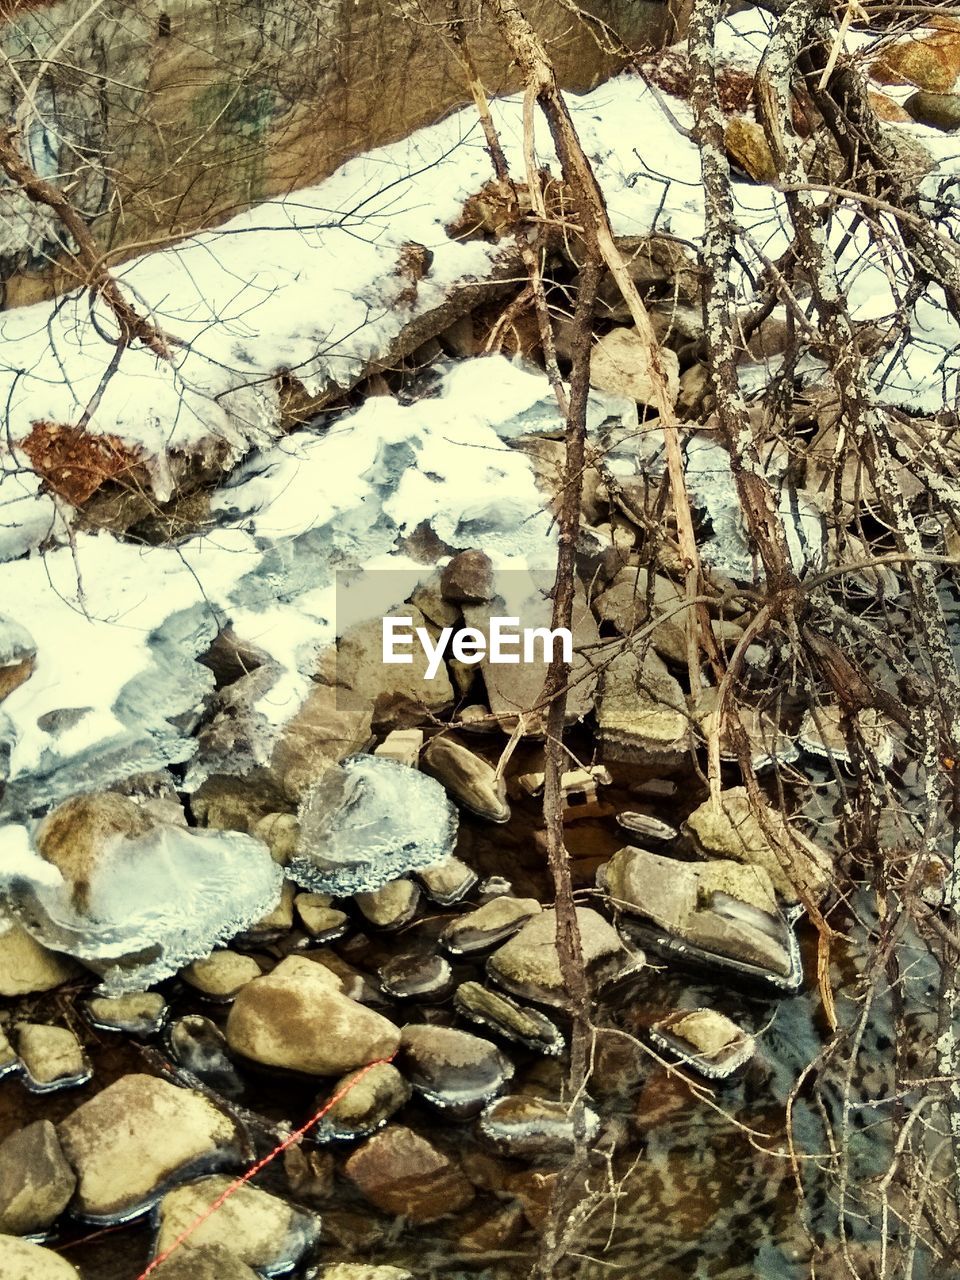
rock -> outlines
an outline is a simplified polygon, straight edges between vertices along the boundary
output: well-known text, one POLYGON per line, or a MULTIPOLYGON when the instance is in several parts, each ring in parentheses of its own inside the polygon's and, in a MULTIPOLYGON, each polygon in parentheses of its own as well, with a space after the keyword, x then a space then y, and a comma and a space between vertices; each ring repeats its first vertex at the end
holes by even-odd
POLYGON ((498 778, 493 767, 486 761, 445 733, 432 738, 423 751, 421 764, 425 770, 443 784, 452 798, 477 815, 497 823, 504 823, 509 820, 511 811, 506 799, 506 783, 502 776, 498 778))
POLYGON ((298 1202, 314 1205, 326 1202, 333 1195, 335 1161, 332 1153, 314 1149, 305 1149, 303 1144, 296 1144, 287 1148, 283 1155, 283 1165, 287 1182, 298 1202))
POLYGON ((597 709, 598 732, 605 759, 652 764, 677 765, 689 756, 692 742, 689 718, 681 688, 656 653, 648 649, 642 661, 628 648, 609 661, 602 677, 597 709))
POLYGON ((6 1034, 0 1028, 0 1078, 10 1074, 17 1073, 21 1070, 21 1063, 6 1034))
POLYGON ((401 1030, 400 1065, 416 1091, 434 1105, 459 1117, 476 1114, 513 1076, 513 1066, 493 1043, 470 1033, 443 1026, 407 1025, 401 1030))
POLYGON ((478 878, 475 872, 458 858, 451 855, 440 861, 418 869, 416 873, 428 897, 442 906, 449 906, 465 897, 477 883, 478 878))
POLYGON ((725 1079, 745 1065, 753 1056, 756 1050, 756 1041, 730 1019, 712 1009, 701 1008, 690 1011, 677 1012, 653 1024, 650 1031, 651 1040, 658 1049, 665 1050, 677 1057, 682 1063, 709 1079, 725 1079))
POLYGON ((225 1031, 231 1050, 263 1065, 334 1077, 376 1059, 390 1057, 398 1047, 400 1034, 392 1022, 341 993, 339 980, 326 967, 304 957, 289 956, 272 971, 245 986, 232 1006, 225 1031))
POLYGON ((455 956, 472 955, 500 944, 519 930, 527 919, 540 913, 541 908, 539 902, 532 898, 496 897, 466 914, 456 917, 440 934, 440 942, 455 956))
POLYGON ((208 1168, 218 1162, 238 1159, 239 1141, 234 1122, 199 1093, 180 1088, 148 1074, 125 1075, 82 1105, 57 1126, 61 1145, 79 1180, 74 1211, 89 1221, 109 1222, 133 1216, 153 1203, 172 1180, 203 1163, 208 1168))
POLYGON ((167 1011, 167 1002, 161 994, 152 992, 135 992, 119 997, 94 997, 86 1002, 85 1011, 91 1024, 101 1030, 122 1032, 140 1038, 145 1038, 157 1032, 164 1022, 167 1011))
POLYGON ((623 911, 645 917, 685 945, 677 948, 692 960, 692 946, 706 953, 705 962, 722 968, 725 960, 773 976, 779 986, 793 985, 800 962, 793 933, 779 915, 773 885, 764 868, 728 861, 682 862, 637 848, 625 847, 598 871, 597 883, 623 911))
MULTIPOLYGON (((658 294, 666 287, 672 301, 675 294, 680 302, 699 302, 701 293, 701 276, 696 259, 682 242, 667 235, 617 237, 617 244, 623 257, 628 274, 643 295, 653 287, 658 294)), ((601 278, 597 293, 599 315, 613 319, 629 321, 630 313, 612 273, 606 271, 601 278)))
MULTIPOLYGON (((735 705, 729 697, 724 700, 719 737, 720 760, 738 761, 737 741, 738 727, 745 735, 754 771, 760 772, 778 763, 791 763, 799 757, 799 751, 794 737, 782 730, 776 720, 760 708, 742 704, 735 705)), ((717 719, 716 705, 719 691, 715 686, 699 690, 693 711, 698 727, 705 741, 709 742, 715 730, 717 719)))
POLYGON ((524 1214, 519 1204, 514 1203, 507 1205, 491 1215, 484 1214, 474 1227, 465 1221, 459 1239, 460 1248, 467 1253, 489 1254, 511 1248, 517 1244, 522 1233, 524 1224, 524 1214))
MULTIPOLYGON (((331 684, 317 684, 309 692, 298 712, 283 729, 273 749, 269 776, 278 783, 287 799, 299 805, 307 792, 316 784, 331 765, 339 762, 365 747, 370 738, 373 689, 369 700, 361 696, 357 699, 344 697, 344 691, 331 684)), ((387 668, 396 671, 405 668, 387 668)))
POLYGON ((390 882, 373 892, 356 894, 354 900, 364 917, 377 927, 388 930, 400 928, 415 916, 420 897, 420 889, 412 880, 401 878, 390 882))
POLYGON ((170 1258, 151 1273, 152 1280, 259 1280, 258 1274, 223 1246, 202 1245, 198 1247, 176 1251, 170 1258))
POLYGON ((409 729, 393 729, 374 750, 373 754, 379 758, 389 759, 412 768, 418 768, 420 755, 424 740, 424 731, 418 728, 409 729))
MULTIPOLYGON (((181 1248, 187 1251, 204 1246, 218 1246, 248 1266, 268 1275, 292 1269, 318 1237, 320 1224, 315 1215, 289 1205, 278 1197, 248 1184, 238 1189, 184 1239, 181 1248)), ((161 1254, 216 1201, 235 1179, 228 1176, 210 1176, 177 1188, 165 1194, 158 1207, 158 1225, 154 1252, 161 1254)))
POLYGON ((194 962, 181 971, 181 976, 189 985, 208 997, 220 1001, 231 1001, 248 982, 262 975, 261 969, 253 957, 228 950, 221 950, 194 962))
POLYGON ((935 93, 924 90, 917 90, 904 104, 904 109, 910 117, 920 123, 945 131, 953 131, 960 127, 960 95, 953 93, 935 93))
POLYGON ((912 33, 905 39, 885 47, 881 55, 868 68, 872 78, 882 83, 895 84, 912 83, 933 94, 948 94, 954 87, 960 72, 960 33, 951 30, 927 31, 912 33))
POLYGON ((42 992, 56 988, 76 976, 79 970, 71 960, 41 945, 18 924, 12 922, 0 935, 0 996, 11 997, 42 992))
MULTIPOLYGON (((807 753, 827 758, 832 757, 838 763, 851 764, 851 756, 843 730, 841 708, 835 704, 823 704, 805 713, 797 737, 797 746, 807 753)), ((882 768, 890 767, 894 756, 894 741, 891 735, 889 722, 874 708, 867 708, 855 714, 854 725, 862 742, 862 749, 882 768)))
POLYGON ((0 703, 28 679, 33 672, 36 655, 36 646, 32 637, 26 629, 17 622, 0 613, 0 703))
POLYGON ((17 1051, 25 1069, 27 1087, 34 1092, 50 1092, 83 1084, 91 1078, 92 1069, 79 1041, 72 1031, 65 1027, 26 1023, 17 1023, 15 1030, 17 1051))
MULTIPOLYGON (((495 952, 487 961, 487 971, 496 982, 511 993, 561 1008, 566 1006, 567 1000, 556 944, 557 913, 552 908, 532 917, 517 934, 495 952)), ((576 911, 581 938, 581 953, 590 984, 596 988, 625 969, 631 959, 616 931, 598 912, 579 906, 576 911)))
POLYGON ((484 1026, 499 1036, 539 1053, 558 1057, 564 1050, 564 1038, 557 1026, 539 1011, 523 1008, 512 1000, 475 982, 465 982, 460 985, 454 996, 454 1006, 461 1015, 480 1025, 484 1026))
POLYGON ((406 1127, 391 1125, 371 1138, 350 1156, 345 1166, 345 1173, 367 1199, 383 1212, 404 1217, 414 1224, 430 1223, 464 1208, 474 1199, 474 1190, 457 1164, 426 1140, 406 1127))
POLYGON ((329 895, 302 893, 296 896, 294 905, 304 927, 311 936, 326 944, 344 936, 349 928, 349 918, 346 913, 331 906, 329 895))
MULTIPOLYGON (((379 732, 419 724, 426 714, 436 715, 450 708, 454 701, 454 692, 443 664, 432 679, 426 677, 427 658, 416 644, 408 653, 413 659, 412 663, 388 664, 383 663, 383 621, 378 617, 350 628, 338 639, 336 659, 336 683, 350 690, 357 701, 374 708, 372 719, 373 728, 379 732)), ((386 616, 408 618, 413 629, 426 626, 426 619, 416 606, 407 604, 388 612, 386 616)), ((340 702, 348 706, 341 689, 340 702)))
MULTIPOLYGON (((502 728, 512 732, 520 713, 525 713, 525 733, 543 733, 543 712, 531 710, 540 702, 548 666, 542 659, 542 649, 538 643, 534 651, 534 660, 517 663, 491 663, 486 658, 478 665, 486 688, 491 713, 499 720, 502 728)), ((597 626, 582 587, 577 583, 574 600, 572 621, 573 659, 566 715, 568 724, 581 719, 593 708, 596 680, 588 654, 599 638, 597 626)), ((551 629, 552 601, 548 595, 553 583, 541 582, 531 573, 528 595, 521 605, 508 604, 499 597, 487 605, 464 605, 464 616, 469 625, 478 629, 489 642, 491 618, 519 616, 521 627, 551 629)))
POLYGON ((15 1235, 27 1235, 43 1232, 51 1226, 70 1201, 76 1185, 76 1178, 62 1151, 54 1125, 48 1120, 40 1120, 14 1132, 0 1146, 0 1232, 15 1235))
MULTIPOLYGON (((141 990, 170 975, 250 925, 270 909, 279 896, 282 874, 261 842, 234 832, 188 830, 176 823, 162 823, 125 797, 107 792, 74 797, 54 809, 36 831, 36 871, 18 878, 12 892, 20 916, 33 935, 71 954, 103 976, 103 994, 116 995, 128 990, 141 990), (55 878, 43 862, 56 866, 63 879, 55 878)), ((24 828, 0 828, 8 839, 23 838, 24 828)))
POLYGON ((616 815, 616 820, 619 826, 633 835, 637 835, 646 840, 661 843, 671 842, 679 837, 678 830, 662 820, 647 814, 631 811, 624 811, 616 815))
MULTIPOLYGON (((352 1140, 369 1136, 386 1125, 387 1121, 410 1100, 412 1090, 409 1084, 395 1067, 388 1063, 381 1063, 362 1073, 352 1073, 339 1080, 331 1091, 331 1098, 344 1094, 314 1127, 313 1134, 316 1141, 352 1140)), ((317 1100, 317 1110, 321 1105, 321 1099, 317 1100)))
POLYGON ((454 556, 443 569, 440 576, 440 589, 443 600, 455 603, 478 603, 491 600, 494 594, 493 571, 490 558, 481 550, 471 549, 454 556))
POLYGON ((0 1280, 80 1280, 80 1273, 69 1263, 53 1251, 12 1236, 0 1235, 0 1280))
POLYGON ((274 860, 281 866, 286 866, 296 850, 299 840, 299 824, 295 815, 283 812, 265 814, 254 826, 253 834, 267 845, 274 860))
POLYGON ((778 176, 777 168, 772 156, 763 126, 755 121, 742 116, 735 116, 727 121, 724 133, 724 144, 729 157, 746 173, 758 183, 776 182, 778 176))
POLYGON ((185 1015, 174 1022, 170 1028, 168 1039, 173 1058, 182 1068, 224 1097, 235 1098, 242 1095, 243 1085, 230 1057, 228 1046, 223 1033, 211 1020, 200 1015, 185 1015))
POLYGON ((352 1263, 335 1263, 321 1268, 317 1275, 317 1280, 414 1280, 413 1274, 404 1269, 391 1266, 380 1266, 352 1263))
MULTIPOLYGON (((593 345, 590 367, 590 385, 596 389, 631 398, 643 404, 655 405, 654 358, 650 347, 635 328, 618 327, 603 336, 593 345)), ((679 393, 679 363, 676 353, 668 348, 659 348, 657 357, 666 385, 666 393, 670 404, 675 404, 679 393)))
MULTIPOLYGON (((568 1104, 525 1094, 499 1097, 485 1108, 477 1123, 477 1132, 493 1149, 505 1155, 523 1158, 570 1153, 575 1147, 574 1124, 568 1104)), ((585 1140, 592 1146, 600 1130, 600 1118, 591 1108, 584 1107, 585 1140)))
POLYGON ((379 968, 378 975, 382 988, 387 995, 400 1000, 423 1000, 434 1002, 444 999, 452 990, 453 982, 450 965, 442 956, 418 953, 406 953, 392 957, 379 968))
POLYGON ((409 602, 419 609, 427 621, 440 628, 449 626, 454 627, 458 626, 462 619, 460 608, 443 597, 441 585, 441 575, 439 571, 432 573, 428 579, 420 583, 409 598, 409 602))
POLYGON ((677 416, 682 420, 702 420, 713 407, 715 400, 712 389, 712 381, 709 369, 705 364, 697 362, 680 374, 679 389, 676 405, 677 416))
POLYGON ((611 584, 594 602, 594 610, 599 620, 611 624, 621 636, 631 636, 643 626, 651 615, 648 605, 648 595, 652 596, 652 616, 666 615, 651 632, 650 643, 660 656, 681 665, 686 665, 686 641, 684 597, 683 588, 664 575, 653 574, 652 592, 647 569, 627 567, 619 571, 611 584))
POLYGON ((765 869, 777 891, 787 902, 797 902, 799 890, 819 900, 832 884, 833 867, 828 854, 799 831, 789 827, 783 815, 771 808, 765 806, 762 827, 744 787, 737 787, 721 791, 718 808, 708 799, 687 818, 684 827, 704 855, 732 859, 765 869), (781 855, 790 869, 789 875, 784 869, 781 855))
POLYGON ((246 945, 270 942, 292 929, 294 922, 294 903, 296 895, 296 886, 293 881, 285 879, 282 884, 279 899, 273 909, 258 920, 243 934, 246 945))
POLYGON ((867 98, 870 106, 881 121, 896 123, 911 123, 911 118, 909 114, 901 105, 888 95, 873 89, 868 89, 867 98))
POLYGON ((372 891, 412 870, 434 864, 453 850, 458 826, 457 813, 438 781, 389 760, 357 755, 339 766, 333 766, 307 796, 300 812, 300 845, 289 866, 290 875, 300 884, 313 891, 343 894, 372 891))

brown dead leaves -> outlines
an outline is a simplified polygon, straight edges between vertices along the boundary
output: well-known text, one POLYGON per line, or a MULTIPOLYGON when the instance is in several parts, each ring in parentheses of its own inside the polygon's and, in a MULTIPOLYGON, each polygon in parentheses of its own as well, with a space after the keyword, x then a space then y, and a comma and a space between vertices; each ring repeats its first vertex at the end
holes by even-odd
POLYGON ((31 433, 19 443, 36 472, 53 492, 74 506, 83 504, 105 483, 132 473, 139 463, 138 455, 116 436, 92 434, 68 424, 59 424, 45 420, 33 421, 31 433))

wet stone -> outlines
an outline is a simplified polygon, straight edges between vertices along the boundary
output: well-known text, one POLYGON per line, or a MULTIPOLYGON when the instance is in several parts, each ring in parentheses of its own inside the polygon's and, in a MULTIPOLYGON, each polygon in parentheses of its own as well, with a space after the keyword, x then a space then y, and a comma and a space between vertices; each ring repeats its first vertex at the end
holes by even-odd
POLYGON ((470 1033, 442 1026, 406 1025, 401 1032, 399 1065, 418 1093, 439 1108, 462 1118, 477 1113, 513 1076, 513 1065, 493 1043, 470 1033))
POLYGON ((306 1149, 302 1143, 287 1148, 283 1155, 283 1168, 288 1185, 298 1202, 313 1205, 325 1203, 333 1193, 335 1164, 333 1154, 312 1148, 306 1149))
POLYGON ((683 1064, 709 1079, 725 1079, 743 1067, 755 1055, 756 1041, 732 1020, 712 1009, 701 1008, 690 1011, 680 1011, 660 1020, 651 1027, 650 1038, 656 1048, 666 1051, 680 1060, 683 1064))
POLYGON ((135 992, 115 997, 93 997, 86 1002, 85 1009, 87 1017, 91 1024, 100 1030, 121 1032, 140 1038, 147 1038, 160 1030, 166 1018, 167 1004, 163 996, 155 992, 135 992))
POLYGON ((419 869, 417 875, 428 897, 433 901, 443 906, 449 906, 465 897, 475 886, 478 878, 475 872, 458 858, 451 855, 440 861, 419 869))
POLYGON ((11 1134, 0 1146, 0 1232, 18 1235, 39 1233, 49 1228, 65 1208, 72 1196, 76 1185, 76 1178, 63 1153, 53 1123, 42 1119, 11 1134))
POLYGON ((208 1169, 219 1161, 236 1161, 240 1151, 235 1123, 202 1095, 142 1073, 123 1077, 84 1103, 57 1126, 62 1149, 79 1178, 74 1211, 87 1220, 107 1223, 125 1220, 149 1207, 172 1179, 203 1164, 208 1169))
POLYGON ((483 879, 477 886, 477 898, 483 905, 495 898, 513 896, 513 885, 506 877, 499 875, 492 875, 483 879))
POLYGON ((471 955, 491 948, 505 941, 520 929, 527 919, 538 914, 541 909, 539 902, 531 898, 496 897, 490 901, 451 922, 440 935, 440 940, 450 953, 456 956, 471 955))
POLYGON ((349 928, 349 918, 346 913, 330 906, 330 901, 327 895, 301 893, 295 899, 295 908, 304 927, 311 936, 321 942, 326 943, 334 941, 344 936, 349 928))
POLYGON ((279 812, 266 814, 256 823, 253 834, 267 845, 275 862, 285 867, 295 853, 299 840, 299 824, 295 815, 288 813, 279 812))
POLYGON ((317 1280, 414 1280, 412 1273, 404 1269, 392 1266, 377 1266, 365 1264, 341 1262, 322 1267, 317 1274, 317 1280))
POLYGON ((494 769, 488 762, 448 735, 442 734, 431 739, 422 753, 421 764, 424 770, 441 782, 451 797, 464 807, 480 817, 496 823, 505 823, 510 819, 511 811, 506 799, 506 783, 502 776, 498 778, 494 769))
POLYGON ((200 1015, 186 1015, 171 1024, 168 1037, 172 1055, 180 1066, 215 1091, 228 1097, 239 1097, 243 1090, 243 1085, 231 1059, 226 1039, 218 1027, 209 1019, 200 1015))
POLYGON ((80 1280, 79 1272, 69 1263, 53 1251, 14 1236, 0 1235, 0 1280, 76 1280, 80 1280))
POLYGON ((260 967, 251 956, 242 955, 230 950, 214 951, 207 957, 193 962, 180 973, 184 981, 210 999, 225 1002, 232 1000, 246 984, 261 975, 260 967))
POLYGON ((177 1250, 170 1258, 151 1273, 151 1280, 258 1280, 258 1273, 241 1261, 222 1245, 202 1245, 188 1250, 177 1250))
MULTIPOLYGON (((548 910, 532 917, 521 930, 487 960, 487 971, 496 983, 515 995, 558 1007, 566 1007, 567 999, 556 943, 556 911, 548 910)), ((582 955, 588 978, 594 987, 598 988, 624 970, 633 960, 613 927, 598 913, 589 908, 578 907, 576 912, 581 936, 582 955)))
MULTIPOLYGON (((484 1110, 477 1123, 478 1133, 490 1146, 501 1154, 525 1158, 566 1153, 573 1150, 575 1143, 574 1122, 567 1104, 524 1094, 506 1096, 495 1100, 484 1110)), ((584 1107, 585 1139, 589 1145, 595 1141, 600 1129, 599 1117, 591 1108, 584 1107)))
POLYGON ((17 1072, 21 1069, 21 1064, 18 1056, 13 1046, 4 1032, 0 1029, 0 1077, 17 1072))
MULTIPOLYGON (((338 1081, 331 1090, 330 1097, 343 1093, 343 1097, 326 1113, 313 1130, 313 1138, 319 1143, 368 1137, 385 1126, 389 1119, 409 1101, 412 1092, 409 1084, 391 1063, 379 1063, 368 1070, 349 1074, 338 1081)), ((317 1110, 322 1104, 322 1099, 317 1100, 317 1110)))
MULTIPOLYGON (((184 1239, 180 1248, 187 1250, 205 1245, 219 1246, 247 1265, 265 1275, 276 1275, 292 1269, 319 1235, 320 1220, 311 1213, 295 1208, 276 1196, 248 1184, 238 1189, 184 1239)), ((158 1206, 158 1228, 155 1247, 156 1254, 164 1253, 234 1182, 233 1177, 220 1175, 204 1178, 168 1192, 158 1206)))
POLYGON ((679 834, 678 830, 665 821, 643 813, 631 811, 624 811, 616 815, 616 820, 619 826, 633 835, 639 836, 642 840, 663 843, 672 841, 678 838, 679 834))
POLYGON ((249 983, 236 999, 227 1021, 226 1036, 232 1050, 258 1063, 316 1075, 335 1076, 376 1059, 389 1057, 399 1045, 399 1031, 388 1019, 343 994, 340 981, 327 967, 305 957, 289 956, 270 973, 249 983))
MULTIPOLYGON (((787 921, 780 915, 770 877, 762 867, 744 865, 728 860, 688 863, 629 846, 621 850, 597 872, 597 883, 624 913, 642 916, 666 932, 661 942, 679 958, 719 972, 752 974, 781 988, 791 989, 803 978, 796 941, 787 921)), ((643 934, 644 945, 661 945, 643 934)))
POLYGON ((378 975, 383 991, 398 1000, 440 1000, 450 993, 453 983, 452 972, 449 964, 442 956, 408 953, 393 957, 380 968, 378 975))
POLYGON ((20 1022, 15 1029, 16 1047, 24 1068, 26 1085, 32 1092, 45 1093, 78 1086, 87 1082, 92 1077, 92 1068, 77 1037, 68 1028, 20 1022))
POLYGON ((474 1199, 474 1190, 458 1165, 424 1138, 403 1126, 391 1125, 374 1136, 350 1156, 345 1166, 346 1175, 369 1201, 386 1213, 404 1217, 414 1224, 430 1223, 465 1208, 474 1199))
POLYGON ((559 1056, 564 1048, 564 1038, 558 1027, 543 1013, 522 1007, 505 995, 491 990, 476 982, 466 982, 461 984, 454 996, 454 1006, 461 1015, 510 1041, 547 1056, 559 1056))
POLYGON ((356 894, 354 900, 364 917, 372 924, 381 929, 390 930, 400 928, 414 918, 420 899, 420 888, 410 879, 401 878, 391 882, 372 892, 356 894))
POLYGON ((68 958, 41 945, 18 924, 12 924, 0 934, 0 996, 12 997, 48 991, 63 984, 79 972, 77 966, 68 958))
POLYGON ((420 772, 388 760, 370 756, 354 756, 339 766, 332 766, 307 795, 300 812, 300 845, 290 864, 290 874, 301 886, 316 892, 339 894, 370 892, 416 868, 427 867, 448 855, 454 846, 458 824, 457 813, 440 784, 420 772))

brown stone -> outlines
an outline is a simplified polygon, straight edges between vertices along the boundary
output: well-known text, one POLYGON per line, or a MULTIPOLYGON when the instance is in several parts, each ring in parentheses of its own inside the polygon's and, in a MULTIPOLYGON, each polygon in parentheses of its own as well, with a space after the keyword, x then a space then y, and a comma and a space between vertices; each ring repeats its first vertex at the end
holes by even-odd
POLYGON ((53 1223, 69 1202, 76 1185, 76 1176, 64 1156, 53 1124, 47 1120, 40 1120, 13 1133, 0 1146, 0 1232, 23 1235, 41 1232, 53 1223))
POLYGON ((471 549, 456 555, 442 570, 440 580, 441 593, 444 600, 456 603, 477 603, 491 600, 493 593, 493 573, 490 558, 481 550, 471 549))
POLYGON ((356 1150, 346 1163, 345 1172, 366 1198, 383 1211, 404 1217, 416 1224, 432 1222, 466 1207, 474 1199, 474 1190, 459 1166, 425 1139, 404 1126, 389 1126, 356 1150))
POLYGON ((769 148, 763 126, 742 116, 735 116, 727 124, 724 136, 725 145, 730 158, 756 182, 771 182, 777 179, 777 169, 769 148))
POLYGON ((960 73, 960 32, 952 29, 934 32, 922 30, 885 49, 881 56, 870 65, 869 70, 872 77, 881 83, 896 84, 911 83, 932 93, 945 94, 952 90, 960 73))

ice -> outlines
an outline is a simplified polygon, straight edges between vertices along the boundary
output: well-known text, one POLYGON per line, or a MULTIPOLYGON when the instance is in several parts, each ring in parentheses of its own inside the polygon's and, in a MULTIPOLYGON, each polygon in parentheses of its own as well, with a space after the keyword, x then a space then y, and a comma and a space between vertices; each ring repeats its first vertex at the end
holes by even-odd
POLYGON ((438 862, 453 851, 458 829, 458 814, 440 783, 416 770, 381 757, 354 756, 327 771, 306 798, 300 812, 300 847, 287 869, 291 878, 310 891, 342 895, 373 891, 411 871, 438 862))
POLYGON ((37 940, 52 949, 70 954, 103 976, 102 993, 109 995, 142 990, 170 976, 247 928, 272 910, 279 898, 283 874, 263 843, 243 834, 223 831, 195 831, 164 823, 140 838, 119 838, 102 853, 91 875, 88 901, 80 907, 57 869, 34 852, 27 827, 10 824, 0 828, 0 882, 14 913, 37 940))

